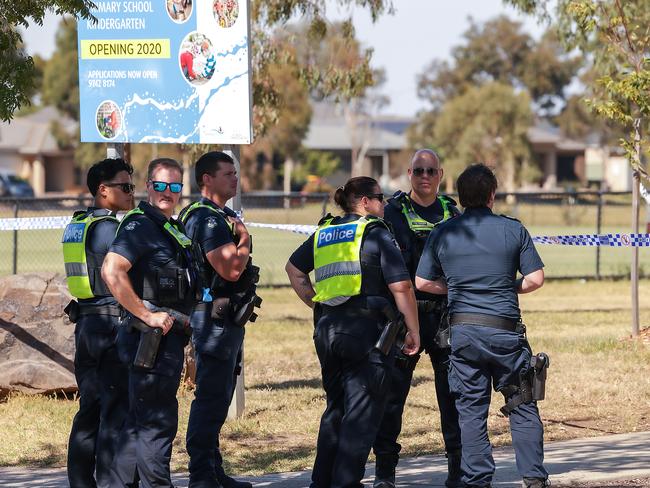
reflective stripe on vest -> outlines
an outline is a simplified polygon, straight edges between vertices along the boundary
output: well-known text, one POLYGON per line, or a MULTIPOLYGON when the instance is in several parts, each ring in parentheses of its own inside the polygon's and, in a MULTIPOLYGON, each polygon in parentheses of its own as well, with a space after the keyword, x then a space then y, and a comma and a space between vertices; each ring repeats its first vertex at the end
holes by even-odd
POLYGON ((108 219, 117 220, 114 216, 110 215, 94 216, 92 212, 88 213, 84 213, 72 219, 71 223, 67 225, 64 231, 62 239, 64 262, 68 288, 72 296, 80 299, 95 298, 89 276, 86 248, 86 243, 88 232, 92 225, 102 220, 108 219))
POLYGON ((331 225, 331 219, 326 221, 319 227, 314 235, 314 264, 316 297, 312 301, 331 305, 337 305, 343 303, 350 297, 360 294, 362 281, 360 255, 362 240, 367 225, 378 220, 363 217, 355 221, 341 224, 331 225))
MULTIPOLYGON (((184 249, 190 248, 192 244, 192 240, 168 221, 163 224, 164 230, 171 236, 175 239, 174 240, 184 249)), ((123 224, 127 221, 130 216, 135 215, 146 215, 144 211, 137 207, 126 213, 119 226, 117 230, 118 233, 123 224)))
POLYGON ((429 232, 439 223, 449 219, 453 216, 449 207, 449 203, 446 198, 439 196, 437 197, 443 209, 443 218, 437 223, 432 223, 424 219, 417 214, 414 209, 410 198, 407 194, 403 194, 400 199, 400 202, 403 214, 411 231, 416 232, 429 232))

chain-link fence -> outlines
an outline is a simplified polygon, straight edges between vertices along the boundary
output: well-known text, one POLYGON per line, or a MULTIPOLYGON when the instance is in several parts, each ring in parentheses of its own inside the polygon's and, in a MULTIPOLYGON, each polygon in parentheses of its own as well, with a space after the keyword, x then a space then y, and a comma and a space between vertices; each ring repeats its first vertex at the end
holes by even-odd
MULTIPOLYGON (((631 193, 579 192, 574 193, 519 193, 498 195, 494 211, 518 218, 527 226, 533 236, 549 236, 582 234, 631 233, 631 193)), ((61 246, 62 224, 75 210, 84 208, 92 202, 91 198, 61 197, 41 199, 0 198, 0 275, 46 271, 64 272, 61 246)), ((546 265, 546 275, 551 278, 585 278, 626 277, 630 270, 630 249, 623 247, 592 247, 553 245, 537 245, 538 249, 546 265)), ((328 194, 303 195, 298 193, 285 194, 272 192, 246 194, 242 196, 242 206, 246 222, 273 224, 314 224, 328 211, 337 213, 328 194)), ((254 259, 262 269, 261 284, 269 286, 288 285, 284 267, 292 251, 305 239, 305 235, 269 228, 251 228, 254 259)), ((650 275, 650 249, 641 247, 640 251, 641 275, 650 275)), ((186 204, 194 197, 184 197, 181 206, 186 204)))

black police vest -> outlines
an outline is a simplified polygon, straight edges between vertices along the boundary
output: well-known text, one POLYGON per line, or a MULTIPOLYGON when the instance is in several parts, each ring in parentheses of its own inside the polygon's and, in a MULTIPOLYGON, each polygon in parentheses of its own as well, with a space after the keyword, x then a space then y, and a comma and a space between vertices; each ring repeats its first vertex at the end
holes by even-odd
POLYGON ((166 306, 172 308, 179 306, 187 307, 196 302, 201 284, 200 269, 195 261, 196 249, 194 243, 188 246, 183 246, 173 234, 174 230, 184 234, 185 230, 181 223, 173 219, 167 220, 162 214, 155 210, 148 204, 141 202, 137 208, 126 215, 122 221, 120 227, 136 216, 141 215, 155 223, 165 237, 170 248, 174 250, 172 261, 163 268, 151 268, 131 281, 137 294, 139 291, 142 300, 148 300, 158 306, 166 306))
MULTIPOLYGON (((405 236, 407 244, 406 249, 409 258, 406 263, 412 278, 413 279, 426 242, 431 231, 414 231, 410 226, 403 212, 403 208, 406 204, 412 208, 412 204, 408 195, 402 191, 398 191, 386 202, 397 210, 408 231, 405 236)), ((438 195, 439 201, 444 199, 453 217, 460 215, 460 211, 455 207, 456 203, 453 199, 445 195, 438 195)), ((444 215, 442 219, 434 224, 439 224, 445 220, 444 215)))
MULTIPOLYGON (((200 250, 203 259, 202 272, 202 279, 206 287, 209 287, 212 298, 229 297, 237 293, 245 293, 250 291, 254 292, 259 278, 259 269, 253 265, 252 257, 250 257, 245 268, 237 281, 231 282, 222 278, 212 267, 208 262, 202 250, 200 250)), ((230 230, 233 241, 236 245, 238 238, 234 232, 234 226, 229 223, 227 219, 228 215, 223 209, 203 202, 204 201, 197 201, 192 203, 181 210, 179 214, 179 219, 184 225, 192 214, 202 208, 205 208, 219 218, 223 219, 227 226, 230 230)), ((194 226, 191 237, 194 242, 198 226, 194 226)))

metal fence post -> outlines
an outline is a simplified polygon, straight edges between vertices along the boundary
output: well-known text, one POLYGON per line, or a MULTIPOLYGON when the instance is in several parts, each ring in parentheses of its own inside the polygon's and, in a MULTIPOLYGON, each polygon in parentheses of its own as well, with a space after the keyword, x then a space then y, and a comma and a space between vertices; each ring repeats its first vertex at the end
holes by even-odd
MULTIPOLYGON (((602 190, 598 190, 597 211, 597 226, 596 233, 600 236, 602 229, 602 217, 603 197, 602 190)), ((601 261, 601 251, 600 246, 596 246, 596 279, 599 280, 601 279, 601 273, 600 269, 601 261)))
MULTIPOLYGON (((17 274, 17 264, 18 242, 18 230, 14 228, 13 235, 13 275, 17 274)), ((18 218, 19 210, 19 201, 17 198, 14 202, 14 218, 18 218)))

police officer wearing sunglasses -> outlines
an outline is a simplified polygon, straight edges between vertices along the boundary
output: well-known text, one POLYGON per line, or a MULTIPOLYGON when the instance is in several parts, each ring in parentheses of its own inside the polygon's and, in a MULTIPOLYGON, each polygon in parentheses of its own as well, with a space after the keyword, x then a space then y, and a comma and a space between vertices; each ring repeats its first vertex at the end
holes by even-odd
POLYGON ((93 165, 88 171, 87 186, 94 199, 93 205, 82 211, 75 212, 71 222, 65 229, 62 241, 67 282, 70 293, 76 298, 65 308, 70 320, 75 323, 75 375, 79 391, 79 410, 73 421, 68 447, 68 479, 71 488, 109 487, 109 471, 115 453, 117 436, 126 417, 128 406, 128 372, 119 359, 115 343, 120 316, 117 302, 101 278, 101 266, 112 242, 118 225, 115 212, 133 209, 133 187, 131 182, 132 166, 121 159, 106 159, 93 165))
POLYGON ((395 308, 403 314, 407 330, 404 349, 405 354, 415 354, 419 349, 419 338, 417 313, 412 283, 398 247, 389 229, 382 219, 384 207, 382 193, 376 181, 368 177, 355 177, 337 190, 334 199, 344 212, 342 217, 327 216, 320 221, 318 229, 291 256, 285 268, 292 286, 301 300, 314 311, 314 343, 320 361, 327 405, 321 419, 311 488, 337 488, 359 486, 364 475, 366 462, 382 416, 391 379, 395 354, 393 350, 381 351, 376 345, 385 324, 395 308), (315 290, 309 277, 311 270, 315 275, 315 290))
MULTIPOLYGON (((408 169, 408 177, 411 187, 409 194, 398 190, 389 200, 384 211, 384 217, 392 226, 411 279, 415 280, 415 273, 428 235, 437 224, 460 214, 453 199, 438 192, 443 173, 439 158, 433 150, 421 149, 414 154, 408 169)), ((441 426, 448 463, 447 487, 461 487, 461 443, 458 416, 453 398, 449 391, 447 372, 449 360, 449 348, 446 336, 447 326, 442 320, 446 306, 446 297, 433 295, 420 291, 416 292, 422 349, 429 355, 434 370, 436 395, 441 419, 441 426)), ((394 374, 386 409, 373 449, 376 456, 376 473, 374 487, 379 488, 393 488, 395 481, 395 473, 401 447, 397 440, 401 430, 403 409, 410 389, 413 372, 421 355, 406 356, 398 352, 394 374)))
POLYGON ((189 315, 195 302, 199 276, 191 240, 185 235, 183 225, 171 217, 181 197, 183 169, 174 159, 160 158, 149 163, 147 185, 148 202, 143 201, 123 218, 102 269, 102 275, 112 293, 128 314, 118 339, 131 365, 129 372, 129 418, 120 436, 118 454, 112 468, 111 486, 130 486, 136 477, 136 468, 143 488, 158 487, 172 487, 169 464, 178 422, 178 407, 176 395, 184 362, 184 348, 188 341, 189 315), (152 364, 146 364, 133 360, 140 355, 138 351, 153 333, 162 334, 152 364))

